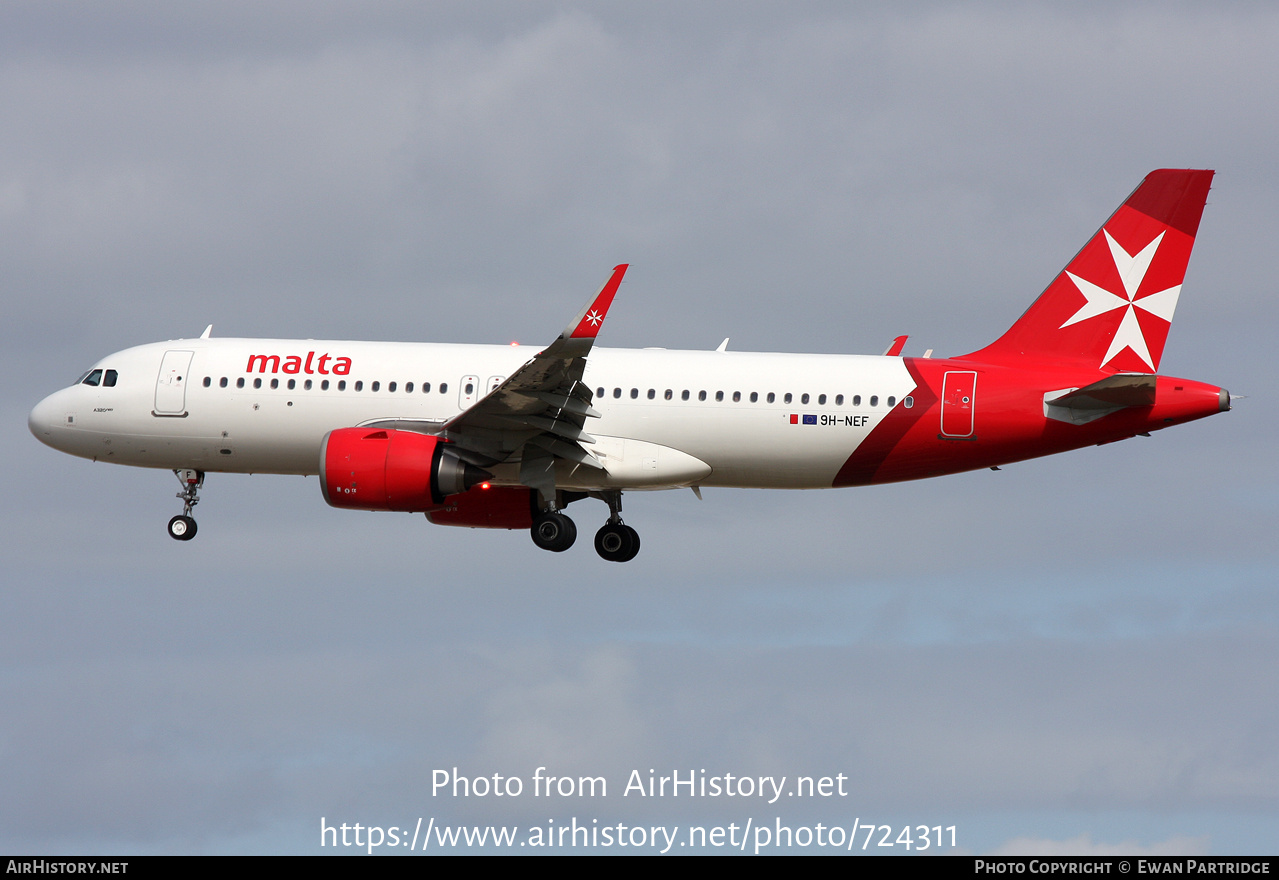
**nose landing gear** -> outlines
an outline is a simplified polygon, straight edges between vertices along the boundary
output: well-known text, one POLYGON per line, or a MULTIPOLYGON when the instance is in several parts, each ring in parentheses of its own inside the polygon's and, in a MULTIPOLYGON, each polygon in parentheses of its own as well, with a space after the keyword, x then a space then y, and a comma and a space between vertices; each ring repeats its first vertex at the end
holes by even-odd
POLYGON ((205 475, 203 471, 188 469, 175 469, 174 473, 184 489, 175 496, 184 501, 183 513, 172 518, 168 524, 168 532, 171 537, 180 541, 190 541, 197 533, 197 524, 190 514, 199 500, 198 493, 203 484, 205 475))

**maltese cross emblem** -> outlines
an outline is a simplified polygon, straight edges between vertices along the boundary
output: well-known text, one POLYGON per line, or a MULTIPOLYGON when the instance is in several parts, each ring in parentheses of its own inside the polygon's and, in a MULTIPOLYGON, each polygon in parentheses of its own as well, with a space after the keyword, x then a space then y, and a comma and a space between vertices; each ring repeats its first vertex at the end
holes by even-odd
POLYGON ((1137 308, 1167 323, 1171 323, 1181 288, 1181 284, 1141 297, 1136 297, 1165 233, 1161 233, 1135 255, 1131 255, 1103 228, 1110 252, 1122 284, 1122 292, 1110 290, 1066 272, 1086 301, 1071 318, 1062 324, 1062 328, 1119 310, 1122 314, 1110 345, 1099 366, 1103 366, 1126 348, 1131 349, 1153 372, 1155 368, 1145 335, 1136 312, 1137 308))

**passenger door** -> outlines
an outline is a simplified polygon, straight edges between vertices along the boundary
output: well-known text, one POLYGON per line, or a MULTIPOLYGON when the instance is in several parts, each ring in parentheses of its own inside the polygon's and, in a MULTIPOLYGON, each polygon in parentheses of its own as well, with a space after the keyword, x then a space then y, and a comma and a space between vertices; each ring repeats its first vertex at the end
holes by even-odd
POLYGON ((193 351, 167 351, 163 357, 157 380, 153 416, 185 416, 185 389, 188 379, 188 374, 193 355, 193 351))

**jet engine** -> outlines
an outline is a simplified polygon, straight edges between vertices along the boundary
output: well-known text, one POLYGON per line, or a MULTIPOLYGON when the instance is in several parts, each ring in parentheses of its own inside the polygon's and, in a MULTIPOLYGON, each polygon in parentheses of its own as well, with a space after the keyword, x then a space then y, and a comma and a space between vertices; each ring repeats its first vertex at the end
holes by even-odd
POLYGON ((323 495, 330 505, 341 508, 417 512, 439 509, 448 497, 462 493, 491 476, 487 471, 461 460, 439 437, 401 430, 354 428, 343 428, 329 432, 323 440, 320 457, 320 478, 323 495))

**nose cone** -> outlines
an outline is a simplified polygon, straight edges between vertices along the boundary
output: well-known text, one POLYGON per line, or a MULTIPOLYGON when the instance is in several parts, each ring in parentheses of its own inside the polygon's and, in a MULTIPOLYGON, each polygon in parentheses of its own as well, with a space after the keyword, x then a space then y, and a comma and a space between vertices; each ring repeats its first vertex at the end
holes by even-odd
POLYGON ((28 428, 35 437, 47 445, 57 448, 56 437, 58 432, 63 429, 67 416, 67 409, 60 400, 66 391, 60 391, 43 399, 32 409, 28 417, 28 428))

